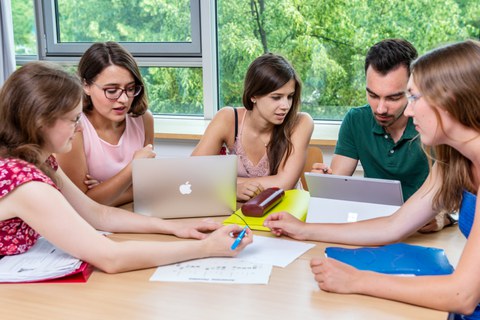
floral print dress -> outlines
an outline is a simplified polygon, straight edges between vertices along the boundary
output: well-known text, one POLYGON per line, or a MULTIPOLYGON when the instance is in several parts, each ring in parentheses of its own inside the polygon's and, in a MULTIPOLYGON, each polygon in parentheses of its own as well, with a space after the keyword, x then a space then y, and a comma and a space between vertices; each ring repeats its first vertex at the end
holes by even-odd
MULTIPOLYGON (((25 183, 32 181, 37 181, 46 183, 54 187, 58 190, 58 188, 49 177, 31 163, 15 158, 0 158, 0 200, 7 196, 11 192, 25 183)), ((39 234, 23 221, 19 218, 15 217, 7 220, 0 221, 0 256, 24 253, 35 244, 39 236, 39 234)), ((46 162, 55 170, 57 171, 58 165, 54 157, 50 156, 46 162)))

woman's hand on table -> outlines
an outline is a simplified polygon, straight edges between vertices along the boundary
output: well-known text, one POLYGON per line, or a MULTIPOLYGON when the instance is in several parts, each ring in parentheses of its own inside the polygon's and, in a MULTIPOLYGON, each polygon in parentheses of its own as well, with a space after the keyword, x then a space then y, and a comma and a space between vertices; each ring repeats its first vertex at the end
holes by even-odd
POLYGON ((350 293, 355 293, 357 292, 353 289, 360 278, 362 272, 355 268, 349 265, 334 259, 328 258, 313 258, 310 263, 311 270, 314 275, 314 278, 320 289, 328 292, 343 293, 347 294, 350 293))
POLYGON ((180 238, 204 239, 208 237, 210 233, 218 229, 222 226, 221 223, 217 222, 212 219, 206 219, 199 221, 175 220, 171 220, 168 222, 173 224, 172 229, 172 234, 180 238))
POLYGON ((274 235, 278 236, 285 235, 294 239, 299 240, 306 240, 306 237, 303 235, 305 227, 305 223, 301 221, 287 212, 280 212, 276 213, 273 213, 267 216, 264 222, 264 226, 269 228, 274 235))
POLYGON ((264 187, 259 183, 255 181, 244 181, 246 182, 237 183, 237 200, 242 202, 247 201, 254 197, 260 193, 264 190, 264 187))
POLYGON ((224 226, 215 231, 207 238, 203 240, 206 245, 206 252, 207 256, 212 257, 229 256, 231 257, 235 256, 240 252, 248 245, 253 242, 253 234, 252 229, 246 228, 245 234, 235 249, 232 249, 232 246, 235 241, 244 228, 238 225, 233 224, 224 226))

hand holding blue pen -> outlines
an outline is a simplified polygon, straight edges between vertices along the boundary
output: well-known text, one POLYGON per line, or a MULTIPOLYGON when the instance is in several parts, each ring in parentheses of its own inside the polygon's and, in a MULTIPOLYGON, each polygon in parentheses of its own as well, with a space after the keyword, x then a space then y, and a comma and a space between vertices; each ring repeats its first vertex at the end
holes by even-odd
POLYGON ((231 247, 231 250, 235 250, 238 246, 244 237, 248 228, 248 226, 245 226, 238 236, 234 242, 231 247))

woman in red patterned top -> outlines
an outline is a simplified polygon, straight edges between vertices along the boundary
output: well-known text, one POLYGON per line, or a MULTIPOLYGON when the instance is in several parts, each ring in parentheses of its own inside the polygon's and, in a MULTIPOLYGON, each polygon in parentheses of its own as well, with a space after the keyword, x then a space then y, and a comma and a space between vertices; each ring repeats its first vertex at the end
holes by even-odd
POLYGON ((229 249, 234 241, 230 234, 242 230, 239 226, 232 225, 223 227, 210 221, 190 222, 166 220, 139 215, 128 211, 98 204, 83 193, 70 181, 58 166, 52 154, 68 152, 71 148, 72 137, 79 129, 78 121, 82 111, 81 100, 82 88, 78 79, 52 64, 44 62, 33 62, 22 67, 12 74, 0 90, 0 255, 18 254, 27 251, 41 235, 58 247, 76 257, 88 262, 102 270, 111 273, 157 266, 185 260, 210 256, 234 256, 252 241, 251 230, 236 250, 229 249), (153 241, 139 241, 115 242, 100 234, 96 229, 112 232, 151 233, 173 234, 178 237, 202 239, 200 241, 183 241, 166 243, 153 241), (208 237, 204 232, 215 231, 208 237))

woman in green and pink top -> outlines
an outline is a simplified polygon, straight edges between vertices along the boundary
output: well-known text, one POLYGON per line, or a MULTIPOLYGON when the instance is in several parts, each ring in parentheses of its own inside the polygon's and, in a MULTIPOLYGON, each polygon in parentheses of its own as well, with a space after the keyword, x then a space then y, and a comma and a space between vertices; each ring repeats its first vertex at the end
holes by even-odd
POLYGON ((143 80, 137 65, 132 55, 117 43, 113 42, 94 43, 83 55, 78 66, 78 73, 83 83, 83 113, 80 118, 81 131, 74 136, 72 150, 68 153, 58 156, 59 163, 69 178, 84 192, 99 203, 116 206, 133 201, 132 178, 132 159, 137 158, 155 157, 152 147, 153 141, 153 116, 147 109, 147 100, 143 80))

